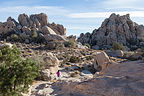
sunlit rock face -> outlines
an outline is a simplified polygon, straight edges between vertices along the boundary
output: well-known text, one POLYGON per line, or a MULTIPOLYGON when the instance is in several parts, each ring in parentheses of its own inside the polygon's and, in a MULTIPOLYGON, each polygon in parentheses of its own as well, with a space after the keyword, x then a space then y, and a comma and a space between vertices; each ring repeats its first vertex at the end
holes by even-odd
POLYGON ((84 43, 82 44, 88 43, 92 46, 94 46, 96 45, 100 47, 100 48, 105 47, 109 48, 113 43, 118 42, 119 42, 126 46, 130 47, 131 45, 135 45, 139 46, 140 42, 143 42, 144 40, 144 27, 143 25, 139 25, 131 20, 129 14, 123 15, 124 16, 117 15, 113 13, 113 14, 110 15, 110 17, 105 19, 103 23, 102 21, 101 27, 98 27, 100 28, 94 30, 91 35, 90 33, 83 34, 82 33, 78 39, 79 42, 84 43))

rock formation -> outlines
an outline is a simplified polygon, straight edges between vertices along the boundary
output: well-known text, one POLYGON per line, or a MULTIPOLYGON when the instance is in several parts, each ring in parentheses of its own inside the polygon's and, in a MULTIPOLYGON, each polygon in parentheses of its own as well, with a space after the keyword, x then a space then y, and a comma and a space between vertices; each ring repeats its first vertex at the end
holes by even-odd
POLYGON ((98 71, 105 69, 110 63, 111 62, 109 58, 105 52, 99 52, 95 55, 94 62, 94 68, 98 71))
POLYGON ((62 89, 61 90, 53 93, 62 96, 72 96, 70 95, 77 96, 144 96, 144 73, 144 68, 143 66, 144 64, 139 62, 140 61, 135 61, 137 62, 129 62, 125 63, 117 64, 113 66, 109 67, 105 70, 103 70, 104 75, 103 76, 95 77, 93 79, 83 82, 78 83, 76 82, 68 83, 64 82, 59 84, 56 84, 58 88, 62 89))
POLYGON ((61 35, 62 36, 66 34, 66 28, 63 27, 63 25, 52 23, 51 25, 48 20, 48 16, 44 13, 39 13, 41 14, 34 14, 29 16, 26 14, 20 14, 18 17, 18 21, 20 22, 16 22, 16 20, 15 20, 10 17, 8 18, 6 22, 2 23, 0 21, 0 39, 2 40, 6 39, 8 41, 12 41, 12 39, 23 42, 26 41, 33 42, 37 42, 33 38, 37 38, 37 41, 38 41, 42 41, 39 39, 45 38, 42 36, 49 34, 59 35, 57 37, 61 35), (12 38, 13 36, 14 34, 16 38, 12 38))
POLYGON ((78 39, 78 41, 82 43, 82 44, 89 43, 94 49, 96 48, 92 46, 97 46, 96 50, 98 48, 102 49, 104 47, 110 49, 113 43, 118 42, 122 43, 125 46, 129 46, 127 47, 131 48, 131 46, 136 45, 138 46, 144 42, 144 27, 143 25, 139 25, 131 20, 129 14, 121 16, 113 13, 109 18, 105 19, 101 26, 97 29, 96 29, 91 33, 93 34, 88 33, 84 34, 82 33, 78 39))

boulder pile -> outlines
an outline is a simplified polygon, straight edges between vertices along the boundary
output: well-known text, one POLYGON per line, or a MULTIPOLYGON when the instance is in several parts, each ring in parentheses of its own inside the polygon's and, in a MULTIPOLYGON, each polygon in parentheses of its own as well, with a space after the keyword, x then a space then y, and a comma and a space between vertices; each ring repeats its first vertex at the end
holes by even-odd
POLYGON ((114 14, 111 14, 109 18, 105 19, 101 26, 97 29, 93 30, 93 32, 91 33, 85 33, 87 34, 82 33, 78 39, 78 41, 82 43, 82 44, 86 44, 86 43, 90 44, 93 49, 101 49, 105 48, 106 49, 110 49, 113 44, 117 42, 123 43, 122 44, 126 47, 131 48, 135 47, 133 46, 139 47, 143 46, 144 38, 144 27, 143 25, 139 25, 131 20, 129 14, 123 15, 124 16, 117 15, 113 13, 114 14))
POLYGON ((51 25, 48 20, 48 16, 44 13, 39 13, 41 14, 34 14, 29 16, 26 14, 20 14, 18 17, 18 22, 14 19, 10 17, 8 18, 6 22, 0 22, 0 39, 2 40, 6 39, 8 41, 18 41, 27 43, 34 42, 42 42, 46 41, 44 37, 44 35, 48 35, 46 34, 52 35, 56 35, 53 37, 59 37, 60 35, 63 36, 66 34, 66 28, 63 27, 63 25, 52 23, 51 25))

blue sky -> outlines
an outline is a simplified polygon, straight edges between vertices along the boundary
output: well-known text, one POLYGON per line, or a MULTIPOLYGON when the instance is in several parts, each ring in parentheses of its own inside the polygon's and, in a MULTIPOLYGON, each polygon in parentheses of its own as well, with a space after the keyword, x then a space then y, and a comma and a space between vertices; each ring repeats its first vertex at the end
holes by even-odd
POLYGON ((17 20, 18 15, 22 13, 25 13, 29 15, 31 14, 40 13, 42 12, 47 14, 49 18, 49 22, 53 22, 58 23, 64 25, 67 29, 67 35, 77 35, 77 37, 80 33, 93 32, 91 31, 99 27, 105 18, 108 18, 111 13, 116 13, 122 15, 129 13, 131 17, 131 19, 139 24, 144 24, 144 8, 143 3, 144 5, 144 0, 0 0, 0 21, 4 22, 10 16, 16 19, 17 20))

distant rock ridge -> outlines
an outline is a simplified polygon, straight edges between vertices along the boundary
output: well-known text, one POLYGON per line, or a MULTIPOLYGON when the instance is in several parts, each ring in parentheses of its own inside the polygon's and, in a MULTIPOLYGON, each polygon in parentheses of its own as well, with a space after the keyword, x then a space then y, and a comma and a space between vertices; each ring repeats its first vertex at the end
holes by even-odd
POLYGON ((34 38, 36 36, 41 36, 49 34, 60 35, 58 36, 62 35, 60 36, 66 35, 66 28, 64 28, 64 26, 59 24, 55 24, 54 21, 51 25, 49 22, 48 17, 45 13, 35 14, 28 16, 27 14, 23 13, 18 16, 18 22, 14 19, 10 17, 8 18, 6 22, 0 22, 0 39, 5 39, 9 41, 11 41, 11 38, 14 37, 15 37, 15 39, 22 36, 22 37, 26 37, 28 38, 24 38, 24 42, 27 39, 30 39, 28 40, 27 41, 31 42, 30 38, 33 37, 33 34, 35 33, 32 32, 37 32, 34 34, 36 34, 38 35, 34 35, 34 38))
POLYGON ((94 30, 93 31, 92 33, 88 33, 84 34, 82 33, 78 39, 78 41, 82 43, 83 44, 87 43, 91 45, 93 49, 111 48, 112 44, 116 42, 120 42, 121 43, 125 46, 129 47, 130 49, 132 46, 136 46, 138 47, 143 46, 144 42, 144 27, 143 25, 139 25, 131 20, 129 14, 123 15, 124 16, 117 15, 114 13, 112 14, 111 14, 109 18, 106 18, 99 28, 94 30))

